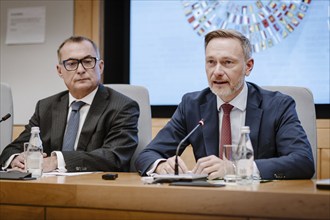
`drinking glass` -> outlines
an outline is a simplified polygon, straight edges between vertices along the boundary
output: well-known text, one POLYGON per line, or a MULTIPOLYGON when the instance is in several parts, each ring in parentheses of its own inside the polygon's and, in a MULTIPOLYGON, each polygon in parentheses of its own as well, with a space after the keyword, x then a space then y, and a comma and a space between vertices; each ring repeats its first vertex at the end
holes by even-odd
POLYGON ((236 170, 236 161, 238 157, 238 151, 237 153, 238 147, 237 145, 224 145, 223 150, 223 160, 225 163, 225 170, 224 181, 227 183, 235 183, 237 179, 236 170))

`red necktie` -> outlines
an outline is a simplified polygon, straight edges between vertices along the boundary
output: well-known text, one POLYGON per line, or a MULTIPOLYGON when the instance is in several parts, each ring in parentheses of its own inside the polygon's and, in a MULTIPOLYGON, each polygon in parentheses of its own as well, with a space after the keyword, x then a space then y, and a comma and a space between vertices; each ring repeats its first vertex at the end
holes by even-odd
POLYGON ((221 107, 223 110, 222 124, 221 133, 221 142, 219 148, 219 156, 222 160, 223 152, 223 146, 229 144, 231 144, 231 130, 230 117, 230 113, 233 107, 233 106, 227 103, 224 103, 221 107))

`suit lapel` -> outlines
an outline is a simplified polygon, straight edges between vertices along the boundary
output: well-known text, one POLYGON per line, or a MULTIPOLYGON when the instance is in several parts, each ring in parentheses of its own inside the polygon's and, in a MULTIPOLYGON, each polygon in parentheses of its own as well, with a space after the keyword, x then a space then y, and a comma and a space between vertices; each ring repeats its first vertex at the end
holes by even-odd
POLYGON ((257 152, 258 145, 259 133, 261 123, 263 112, 263 110, 259 107, 262 101, 262 99, 258 92, 257 92, 255 88, 248 84, 248 96, 246 114, 246 125, 250 127, 250 136, 252 143, 254 147, 254 152, 257 152))
POLYGON ((206 155, 218 155, 219 149, 218 145, 219 141, 219 124, 217 107, 216 102, 216 97, 211 91, 206 97, 206 102, 201 105, 200 104, 200 109, 201 115, 204 120, 203 133, 204 141, 205 145, 206 155))
POLYGON ((54 150, 62 150, 62 143, 65 130, 66 123, 68 112, 68 107, 69 97, 67 92, 64 96, 60 97, 60 99, 52 105, 52 110, 51 108, 52 113, 52 117, 51 138, 51 147, 56 149, 51 149, 54 150))
POLYGON ((91 105, 90 109, 87 115, 83 126, 81 132, 78 143, 77 150, 80 150, 85 151, 92 136, 93 135, 98 122, 108 103, 106 100, 110 97, 106 89, 103 85, 100 85, 91 105))

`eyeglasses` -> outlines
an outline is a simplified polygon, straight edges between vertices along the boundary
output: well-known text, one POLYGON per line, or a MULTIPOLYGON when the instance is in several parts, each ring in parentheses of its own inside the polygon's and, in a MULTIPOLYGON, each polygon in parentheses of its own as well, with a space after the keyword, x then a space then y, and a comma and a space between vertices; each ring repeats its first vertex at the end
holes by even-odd
POLYGON ((92 57, 85 57, 87 58, 79 59, 70 59, 62 61, 62 63, 67 71, 74 71, 78 69, 79 63, 81 63, 84 68, 87 69, 93 69, 95 67, 96 63, 99 59, 100 58, 92 57))

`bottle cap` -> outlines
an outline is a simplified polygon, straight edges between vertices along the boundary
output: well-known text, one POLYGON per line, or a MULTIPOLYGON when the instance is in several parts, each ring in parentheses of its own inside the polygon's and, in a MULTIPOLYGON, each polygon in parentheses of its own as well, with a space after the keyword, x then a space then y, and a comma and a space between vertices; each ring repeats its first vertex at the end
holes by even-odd
POLYGON ((39 127, 32 127, 31 129, 31 133, 37 132, 40 133, 40 131, 39 127))

